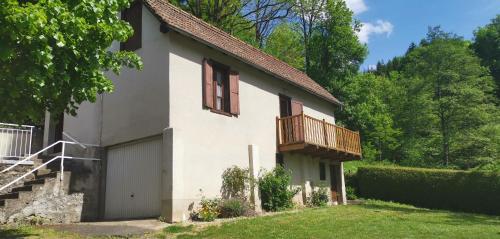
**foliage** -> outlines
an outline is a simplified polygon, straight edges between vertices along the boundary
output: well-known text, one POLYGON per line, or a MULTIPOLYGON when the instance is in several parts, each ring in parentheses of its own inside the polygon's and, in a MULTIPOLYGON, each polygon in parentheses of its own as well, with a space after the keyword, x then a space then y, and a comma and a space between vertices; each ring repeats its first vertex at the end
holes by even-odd
MULTIPOLYGON (((402 90, 395 82, 388 77, 378 76, 374 74, 369 73, 358 75, 345 85, 344 90, 345 95, 344 100, 345 108, 339 115, 344 121, 348 122, 351 129, 359 130, 362 138, 363 159, 369 160, 389 158, 394 158, 394 151, 400 147, 399 138, 401 131, 396 125, 393 107, 394 103, 398 101, 399 95, 402 90)), ((397 74, 393 73, 390 78, 398 78, 397 74)))
POLYGON ((216 199, 209 199, 203 198, 200 202, 200 209, 196 211, 191 214, 191 219, 193 220, 204 221, 208 222, 209 221, 214 221, 219 215, 219 207, 220 199, 214 198, 216 199))
POLYGON ((97 94, 113 91, 113 85, 104 72, 111 71, 118 75, 122 66, 137 68, 142 67, 139 57, 133 53, 120 51, 112 52, 108 49, 114 40, 123 42, 132 35, 132 28, 119 18, 119 12, 129 5, 129 0, 109 0, 55 1, 51 0, 29 1, 5 0, 0 2, 0 72, 0 102, 7 102, 0 109, 1 121, 22 122, 30 121, 40 122, 45 110, 52 112, 56 115, 65 111, 75 116, 79 104, 85 101, 95 102, 97 94))
POLYGON ((357 173, 356 175, 357 170, 356 168, 356 172, 344 171, 346 172, 344 173, 346 192, 346 196, 348 200, 354 200, 358 198, 358 194, 357 190, 358 186, 358 182, 357 173))
POLYGON ((490 24, 487 25, 476 30, 474 33, 475 38, 472 47, 478 56, 481 60, 484 66, 489 67, 491 74, 495 80, 496 84, 496 93, 497 99, 500 99, 500 14, 495 17, 497 18, 492 19, 490 24))
MULTIPOLYGON (((479 60, 469 48, 468 43, 456 37, 450 37, 446 36, 442 38, 433 38, 426 40, 425 44, 413 50, 408 56, 402 79, 400 83, 405 87, 406 93, 398 118, 404 134, 403 145, 410 159, 424 159, 428 163, 448 166, 451 162, 461 168, 470 168, 481 164, 477 159, 488 158, 496 158, 498 154, 496 145, 491 145, 491 139, 488 134, 484 134, 484 129, 495 123, 495 114, 499 113, 492 100, 493 82, 486 69, 480 65, 479 60), (440 159, 437 163, 435 159, 440 159)), ((437 34, 429 33, 432 38, 437 34)))
POLYGON ((500 224, 500 217, 475 214, 423 209, 401 204, 370 200, 366 200, 363 204, 344 207, 327 207, 303 210, 292 213, 281 213, 277 215, 253 218, 246 220, 242 220, 206 227, 192 235, 184 235, 180 238, 214 238, 255 239, 275 237, 284 238, 497 238, 500 224))
POLYGON ((358 198, 357 194, 356 189, 355 187, 347 186, 346 187, 346 196, 348 200, 354 200, 358 199, 358 198))
POLYGON ((359 21, 353 20, 353 13, 347 7, 345 1, 327 0, 324 11, 313 31, 307 44, 309 65, 306 65, 306 72, 318 83, 332 92, 338 97, 344 96, 342 89, 351 77, 357 74, 360 65, 364 60, 367 54, 367 49, 365 45, 360 43, 356 34, 360 29, 361 25, 359 21))
POLYGON ((258 183, 262 205, 262 208, 267 211, 278 211, 293 207, 292 199, 299 191, 290 189, 291 179, 291 173, 280 166, 278 166, 271 171, 266 173, 261 177, 259 178, 258 183))
POLYGON ((222 177, 222 184, 221 191, 222 197, 226 199, 235 198, 246 199, 246 194, 251 178, 249 174, 249 170, 247 169, 239 168, 238 166, 234 166, 227 169, 223 172, 222 177))
POLYGON ((238 217, 250 214, 249 212, 251 209, 250 210, 250 205, 244 200, 240 198, 234 198, 230 199, 222 200, 219 205, 219 213, 220 211, 219 217, 223 218, 227 218, 238 217))
POLYGON ((446 209, 500 215, 500 203, 500 173, 476 171, 441 170, 437 169, 402 168, 394 167, 363 167, 358 169, 357 175, 358 179, 360 196, 367 198, 371 198, 405 203, 430 208, 446 209))
POLYGON ((201 1, 197 0, 170 0, 171 3, 178 6, 184 10, 205 21, 212 24, 217 27, 229 33, 234 33, 232 28, 236 23, 244 19, 240 16, 240 12, 243 6, 242 1, 238 0, 205 0, 201 1))
POLYGON ((328 187, 322 186, 321 186, 316 189, 312 191, 310 196, 307 201, 307 205, 310 207, 322 207, 327 205, 329 201, 329 192, 328 187))
POLYGON ((288 23, 282 23, 274 28, 274 30, 267 39, 264 49, 265 52, 276 57, 281 60, 296 68, 300 70, 304 70, 304 47, 300 33, 295 29, 296 27, 295 25, 288 23))
POLYGON ((499 160, 500 146, 500 111, 495 105, 495 98, 493 94, 494 85, 487 69, 481 66, 481 61, 470 48, 470 43, 459 36, 444 31, 439 27, 432 27, 419 45, 411 44, 404 56, 397 57, 385 64, 379 62, 377 70, 354 77, 343 87, 345 110, 337 114, 339 119, 353 129, 360 130, 362 136, 363 156, 370 161, 387 159, 401 165, 427 167, 443 167, 467 169, 474 168, 490 168, 499 160))

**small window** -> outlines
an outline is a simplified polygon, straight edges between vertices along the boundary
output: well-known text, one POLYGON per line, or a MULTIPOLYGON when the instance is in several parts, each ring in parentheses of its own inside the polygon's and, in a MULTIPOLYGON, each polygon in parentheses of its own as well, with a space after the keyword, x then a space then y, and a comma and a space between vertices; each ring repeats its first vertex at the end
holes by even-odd
POLYGON ((213 69, 213 77, 214 95, 213 93, 214 99, 214 110, 227 113, 230 113, 229 94, 229 72, 227 67, 218 64, 214 64, 213 69))
POLYGON ((129 8, 122 11, 121 18, 130 24, 134 31, 133 35, 125 42, 120 44, 120 50, 133 51, 141 48, 142 42, 141 36, 142 34, 142 6, 141 1, 134 1, 129 8))
POLYGON ((321 181, 325 181, 326 179, 326 170, 325 163, 320 162, 319 165, 319 169, 320 179, 321 181))
POLYGON ((281 165, 279 166, 284 167, 284 158, 283 154, 279 153, 277 153, 276 156, 276 165, 281 165))

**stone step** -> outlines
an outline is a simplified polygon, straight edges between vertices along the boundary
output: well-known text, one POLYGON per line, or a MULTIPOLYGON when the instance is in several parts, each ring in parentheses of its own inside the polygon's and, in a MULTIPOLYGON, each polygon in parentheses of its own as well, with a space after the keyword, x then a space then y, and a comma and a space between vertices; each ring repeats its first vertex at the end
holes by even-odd
POLYGON ((44 184, 45 182, 45 178, 39 178, 41 179, 37 179, 30 181, 28 181, 24 182, 24 185, 31 185, 44 184))
POLYGON ((24 191, 28 192, 33 190, 33 186, 31 185, 24 185, 26 186, 17 187, 12 189, 11 192, 17 192, 24 191))
POLYGON ((9 193, 1 195, 0 194, 0 199, 17 199, 19 197, 19 193, 17 192, 11 192, 13 193, 9 193))
POLYGON ((49 172, 41 175, 37 175, 36 178, 37 179, 53 178, 57 177, 58 172, 56 171, 51 171, 49 172))
POLYGON ((36 171, 36 176, 39 176, 51 173, 52 171, 52 170, 44 168, 41 168, 36 171))

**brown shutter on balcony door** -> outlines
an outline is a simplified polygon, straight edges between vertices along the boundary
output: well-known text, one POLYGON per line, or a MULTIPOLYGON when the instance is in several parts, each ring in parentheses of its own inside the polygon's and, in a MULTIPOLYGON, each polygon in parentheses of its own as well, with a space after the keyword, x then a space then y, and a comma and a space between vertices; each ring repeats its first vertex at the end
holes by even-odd
POLYGON ((291 100, 291 111, 292 115, 297 115, 302 113, 303 111, 303 103, 295 100, 291 100))
POLYGON ((204 106, 209 108, 213 108, 214 101, 213 96, 213 73, 212 66, 209 60, 205 58, 206 59, 203 59, 203 73, 202 79, 203 77, 203 104, 204 106))
MULTIPOLYGON (((292 120, 293 127, 292 131, 293 139, 296 143, 297 142, 303 141, 303 132, 302 127, 301 127, 303 123, 302 121, 302 117, 293 117, 292 120)), ((292 99, 291 102, 291 110, 292 116, 302 114, 303 110, 303 103, 292 99)))
POLYGON ((234 115, 239 115, 240 111, 239 106, 239 73, 236 71, 230 71, 230 78, 229 82, 230 94, 230 113, 234 115))

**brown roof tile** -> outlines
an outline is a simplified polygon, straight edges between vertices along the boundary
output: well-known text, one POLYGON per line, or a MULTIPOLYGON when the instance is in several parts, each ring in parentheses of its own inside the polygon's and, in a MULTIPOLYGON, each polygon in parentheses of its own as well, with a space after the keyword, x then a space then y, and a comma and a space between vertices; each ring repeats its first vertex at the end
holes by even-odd
POLYGON ((145 5, 165 24, 171 29, 195 39, 203 43, 218 49, 276 77, 298 86, 324 99, 336 104, 343 104, 338 100, 326 90, 304 73, 280 60, 248 44, 188 13, 172 5, 165 0, 145 0, 145 5))

